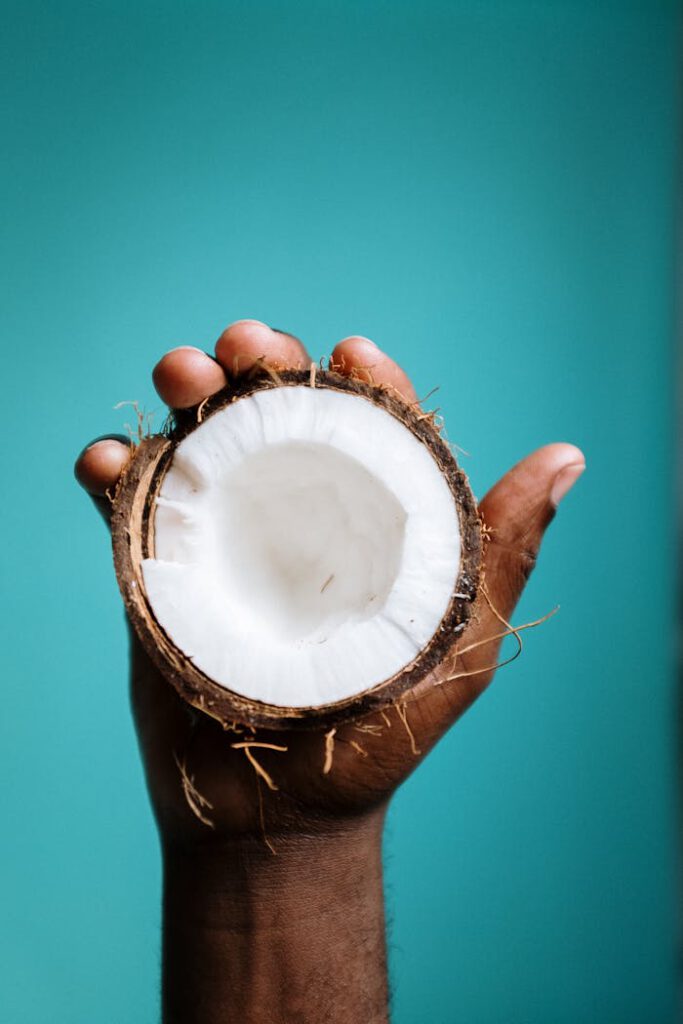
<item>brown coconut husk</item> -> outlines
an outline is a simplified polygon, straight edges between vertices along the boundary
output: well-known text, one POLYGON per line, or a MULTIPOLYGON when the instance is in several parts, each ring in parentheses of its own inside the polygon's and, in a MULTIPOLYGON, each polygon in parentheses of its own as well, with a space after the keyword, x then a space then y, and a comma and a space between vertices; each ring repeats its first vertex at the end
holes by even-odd
POLYGON ((400 701, 401 696, 440 664, 468 622, 479 586, 482 555, 482 529, 477 506, 466 477, 430 417, 424 415, 418 405, 409 404, 392 391, 339 373, 316 368, 315 373, 304 370, 259 371, 234 383, 192 409, 177 414, 171 431, 142 439, 117 488, 112 511, 112 539, 116 574, 130 620, 145 650, 178 694, 189 704, 219 721, 227 729, 237 724, 273 729, 333 727, 343 720, 357 718, 400 701), (284 707, 253 700, 228 690, 201 671, 175 644, 156 619, 145 592, 141 568, 143 559, 154 556, 154 506, 177 444, 219 410, 258 391, 282 386, 310 386, 343 391, 378 405, 403 423, 429 450, 448 483, 456 505, 460 523, 462 549, 459 575, 448 607, 434 635, 418 656, 398 673, 373 688, 333 704, 307 708, 284 707))

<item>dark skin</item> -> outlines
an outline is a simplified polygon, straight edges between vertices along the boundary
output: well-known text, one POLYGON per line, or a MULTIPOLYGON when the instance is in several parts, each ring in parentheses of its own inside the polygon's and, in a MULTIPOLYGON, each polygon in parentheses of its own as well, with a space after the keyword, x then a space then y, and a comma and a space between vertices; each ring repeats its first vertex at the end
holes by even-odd
MULTIPOLYGON (((151 662, 132 636, 132 704, 150 795, 160 834, 164 865, 164 917, 162 1011, 164 1024, 205 1024, 286 1022, 382 1024, 388 1020, 381 844, 386 809, 392 794, 491 681, 503 631, 536 561, 543 535, 559 502, 584 469, 583 453, 570 444, 544 446, 514 467, 491 490, 479 506, 490 537, 485 546, 485 584, 469 627, 437 671, 408 693, 403 704, 338 727, 336 732, 234 732, 185 705, 151 662), (267 746, 238 747, 245 742, 267 746)), ((220 335, 214 361, 197 349, 183 348, 167 353, 154 369, 154 382, 161 397, 173 408, 189 408, 262 359, 281 366, 307 367, 311 359, 298 339, 254 321, 239 321, 220 335)), ((354 336, 339 343, 331 356, 336 366, 393 386, 412 402, 416 394, 401 368, 366 339, 354 336)), ((77 461, 76 476, 107 516, 107 498, 129 458, 127 447, 111 438, 88 446, 77 461)))

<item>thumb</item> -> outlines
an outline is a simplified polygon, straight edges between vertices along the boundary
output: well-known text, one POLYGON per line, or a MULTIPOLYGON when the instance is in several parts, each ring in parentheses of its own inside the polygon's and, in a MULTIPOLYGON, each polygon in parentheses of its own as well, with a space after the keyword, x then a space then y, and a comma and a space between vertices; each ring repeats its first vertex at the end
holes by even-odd
POLYGON ((485 582, 489 599, 497 611, 506 618, 511 614, 522 593, 528 578, 535 565, 545 531, 554 516, 560 502, 585 469, 585 459, 581 450, 571 444, 557 443, 540 448, 513 467, 489 492, 479 507, 488 538, 485 554, 485 582))
POLYGON ((434 674, 421 681, 413 691, 415 730, 418 745, 425 752, 472 703, 493 679, 503 628, 501 620, 509 620, 535 564, 545 531, 554 516, 559 503, 585 469, 585 460, 581 450, 570 444, 552 444, 537 450, 512 468, 489 492, 479 506, 488 539, 484 549, 482 584, 473 616, 464 634, 434 674))
POLYGON ((480 504, 480 511, 487 537, 485 546, 481 589, 472 623, 455 649, 456 666, 452 674, 453 659, 445 668, 453 677, 454 711, 457 717, 486 687, 492 679, 501 643, 502 621, 509 620, 535 565, 546 529, 555 516, 558 505, 585 469, 585 459, 582 452, 573 445, 558 443, 542 447, 518 463, 496 483, 480 504))

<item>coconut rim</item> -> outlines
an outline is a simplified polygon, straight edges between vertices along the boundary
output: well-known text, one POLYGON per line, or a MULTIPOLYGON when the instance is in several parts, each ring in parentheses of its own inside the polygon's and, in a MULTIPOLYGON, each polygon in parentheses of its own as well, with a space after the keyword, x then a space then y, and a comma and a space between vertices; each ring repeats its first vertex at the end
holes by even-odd
POLYGON ((311 370, 272 370, 262 367, 232 383, 189 410, 176 411, 171 431, 142 439, 121 478, 114 497, 111 518, 113 555, 117 580, 131 624, 146 653, 184 701, 219 721, 226 729, 234 725, 280 729, 308 729, 339 724, 346 719, 357 718, 399 701, 401 696, 438 667, 466 627, 478 590, 481 575, 482 533, 478 508, 467 477, 433 423, 433 418, 389 388, 313 366, 311 370), (386 410, 415 435, 428 449, 448 485, 457 510, 461 539, 460 565, 449 604, 436 630, 415 658, 387 680, 340 701, 317 706, 295 708, 262 702, 233 692, 200 670, 174 642, 158 621, 146 594, 141 567, 142 560, 154 556, 154 505, 177 445, 211 416, 235 402, 263 390, 286 386, 306 386, 340 391, 361 397, 386 410))

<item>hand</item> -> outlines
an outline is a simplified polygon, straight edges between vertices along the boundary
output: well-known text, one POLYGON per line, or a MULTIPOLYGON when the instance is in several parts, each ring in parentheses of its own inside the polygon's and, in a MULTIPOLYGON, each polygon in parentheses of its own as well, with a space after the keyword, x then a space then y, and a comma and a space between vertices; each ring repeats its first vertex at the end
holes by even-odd
MULTIPOLYGON (((565 488, 572 484, 585 465, 581 452, 567 444, 545 446, 512 469, 481 502, 481 513, 491 537, 485 549, 486 597, 479 596, 474 619, 458 644, 471 652, 447 658, 439 672, 425 680, 396 707, 339 728, 334 734, 260 731, 257 736, 225 732, 215 720, 188 709, 149 661, 137 639, 133 638, 133 703, 152 799, 162 833, 182 840, 205 839, 208 830, 216 834, 260 834, 263 830, 275 846, 279 835, 290 830, 324 830, 340 819, 383 804, 431 747, 489 683, 493 673, 482 668, 495 663, 500 641, 483 642, 502 631, 500 618, 510 617, 536 559, 543 533, 565 488), (287 748, 286 753, 257 747, 247 748, 265 773, 259 777, 244 750, 233 745, 248 740, 287 748)), ((281 365, 308 367, 311 359, 298 340, 249 320, 229 326, 216 345, 217 362, 196 349, 180 348, 167 353, 154 370, 154 381, 161 397, 174 409, 194 405, 226 384, 226 372, 248 369, 259 356, 281 365)), ((376 383, 392 383, 409 402, 417 398, 404 372, 369 341, 357 337, 344 339, 335 349, 331 359, 346 373, 367 367, 376 383)), ((79 481, 97 497, 113 489, 129 457, 129 448, 116 440, 101 440, 86 449, 75 468, 79 481)))
MULTIPOLYGON (((389 797, 443 734, 490 683, 504 629, 536 561, 543 535, 561 499, 584 469, 583 453, 569 444, 549 444, 513 467, 489 492, 479 507, 490 538, 485 546, 484 587, 478 599, 473 620, 438 670, 402 698, 400 704, 330 731, 233 733, 183 702, 150 661, 136 638, 132 637, 132 702, 149 788, 165 851, 176 851, 188 865, 196 850, 221 849, 242 843, 271 857, 297 847, 302 837, 318 839, 368 831, 376 838, 389 797)), ((154 383, 162 399, 173 409, 193 406, 226 385, 229 376, 248 370, 258 358, 279 366, 307 367, 312 361, 299 340, 254 321, 237 321, 222 334, 216 346, 216 361, 197 349, 179 348, 165 354, 154 370, 154 383)), ((129 446, 116 439, 100 439, 85 449, 76 464, 76 476, 106 514, 110 494, 130 456, 129 446)), ((390 383, 410 402, 417 397, 404 372, 369 340, 351 336, 336 345, 331 361, 345 373, 369 373, 375 383, 390 383)))

